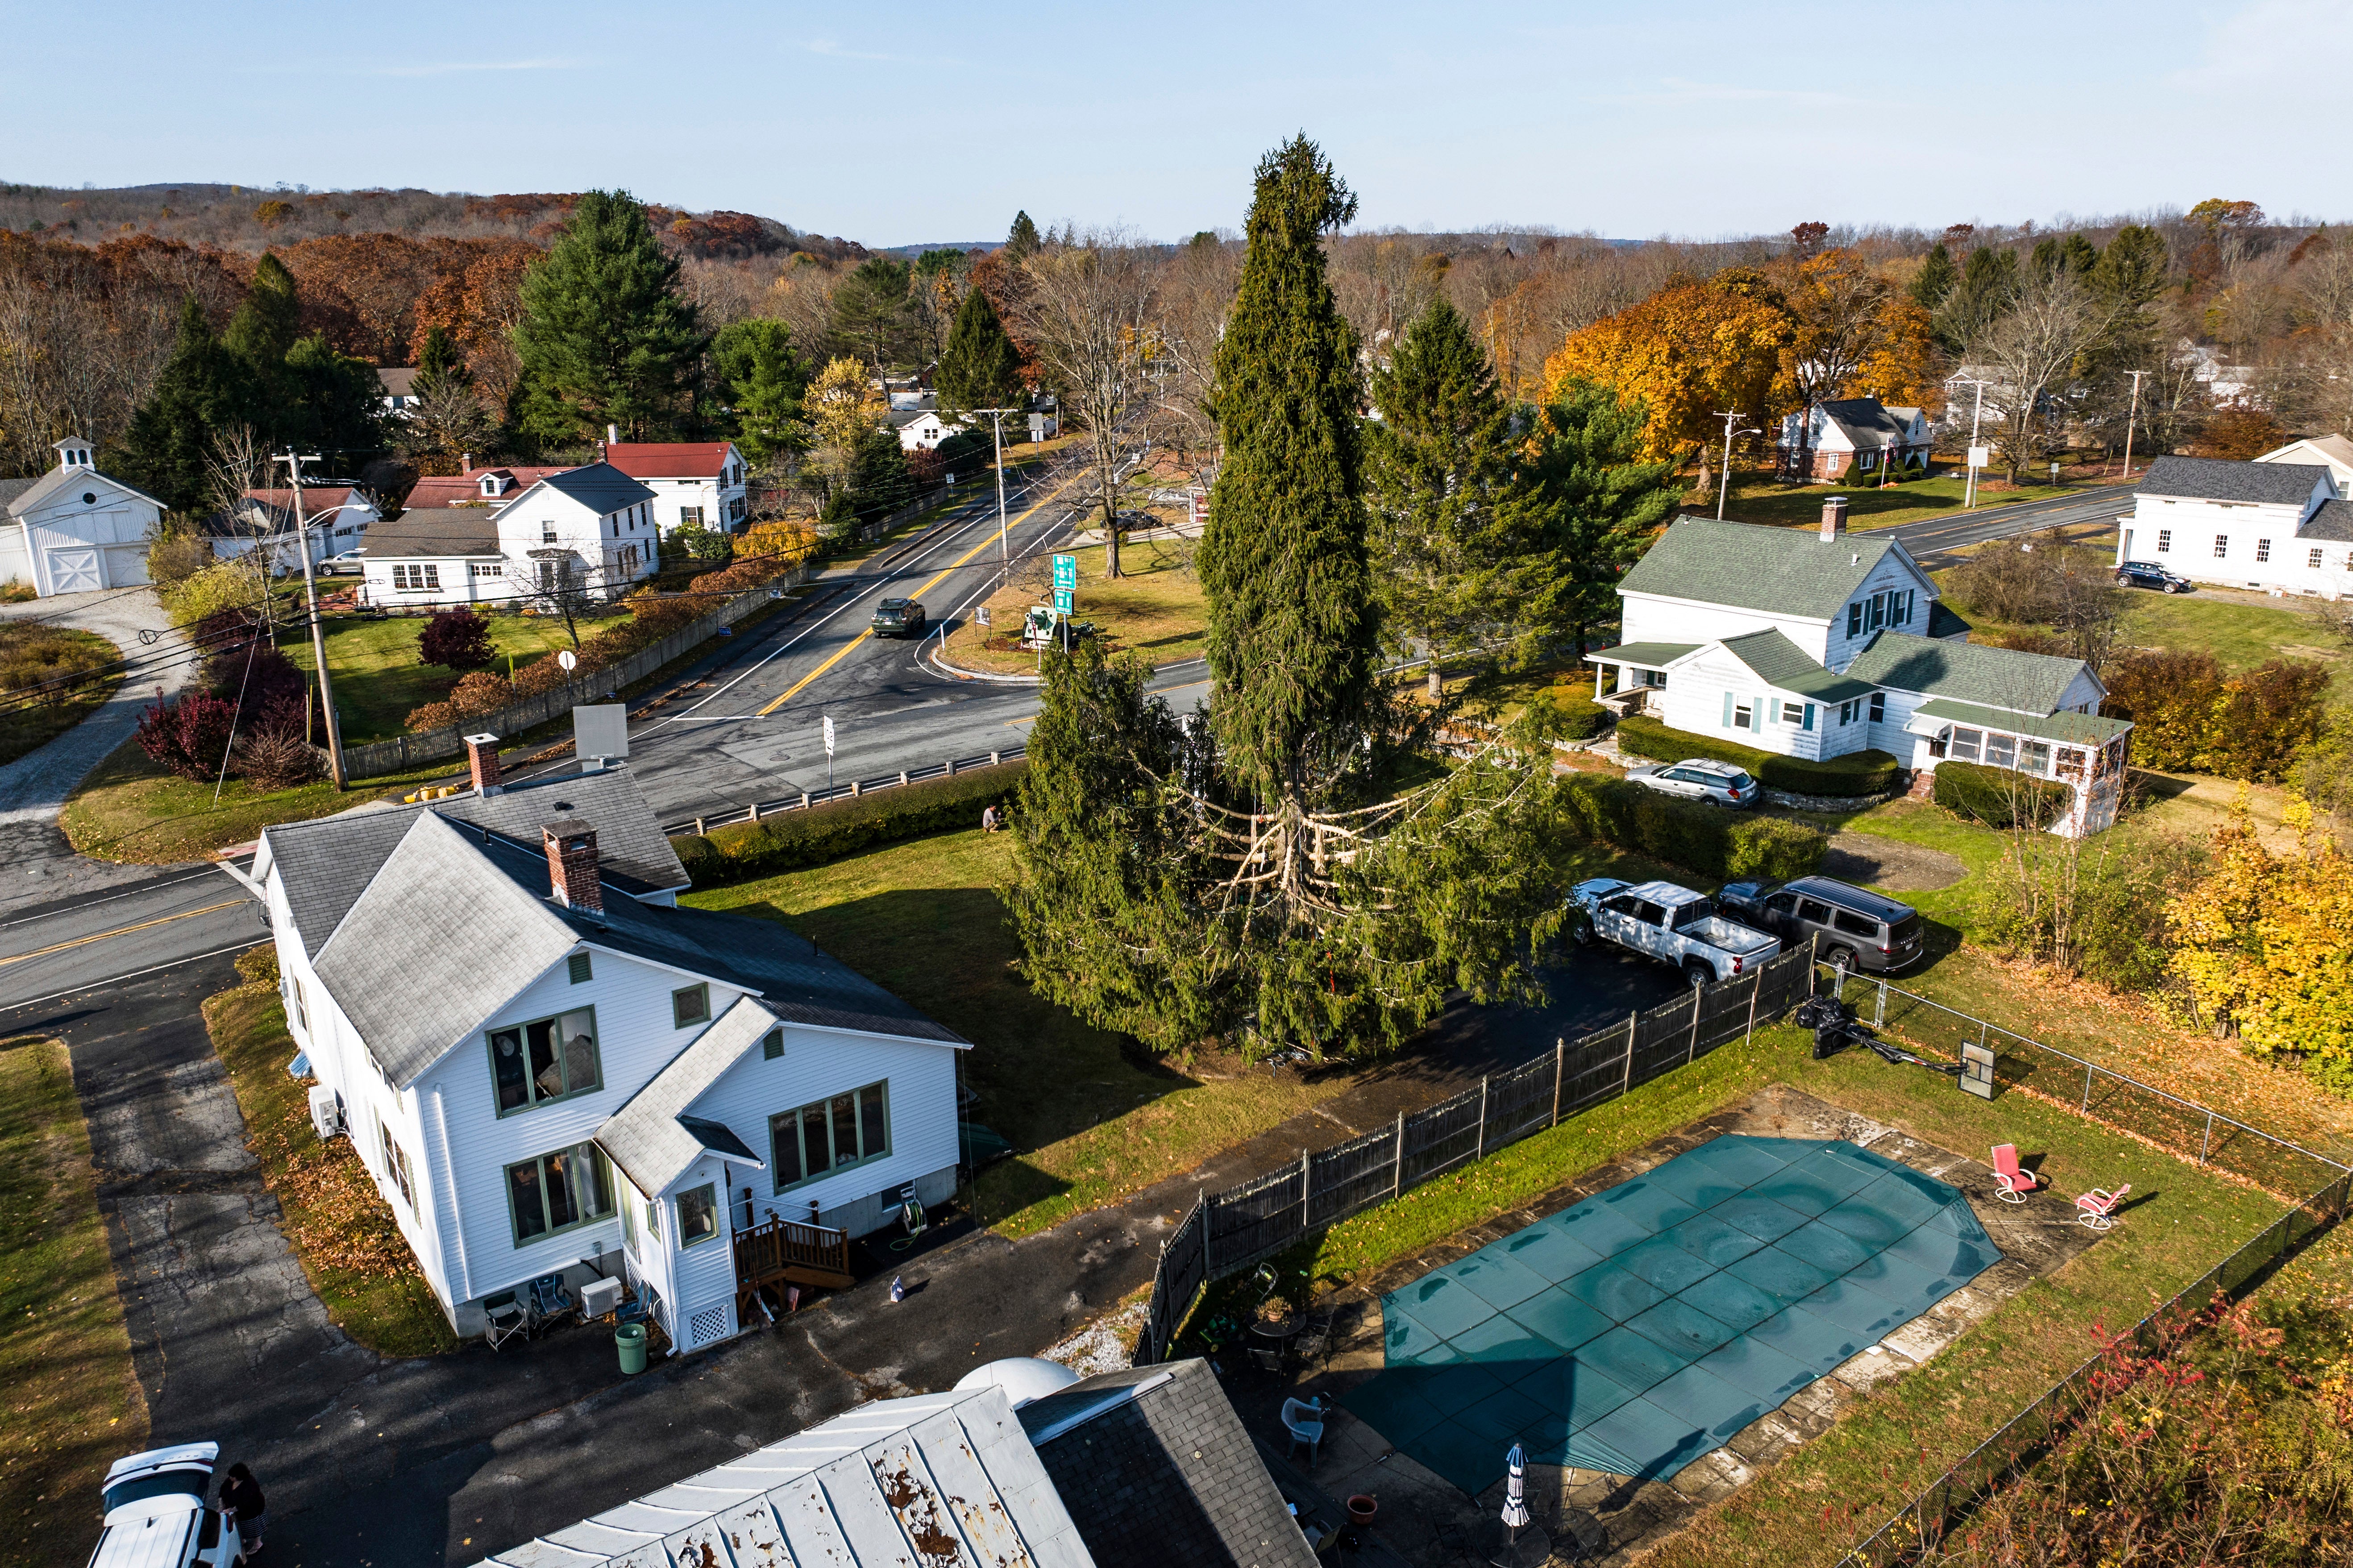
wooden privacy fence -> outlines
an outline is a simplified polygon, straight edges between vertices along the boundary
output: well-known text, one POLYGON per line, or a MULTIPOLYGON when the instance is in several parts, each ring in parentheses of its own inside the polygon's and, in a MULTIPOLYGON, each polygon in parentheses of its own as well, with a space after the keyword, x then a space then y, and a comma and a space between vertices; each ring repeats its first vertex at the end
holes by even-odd
POLYGON ((751 614, 786 587, 806 581, 812 569, 804 562, 759 587, 731 597, 715 610, 613 665, 584 672, 561 686, 453 726, 344 749, 346 777, 356 779, 396 773, 422 764, 463 755, 463 734, 488 731, 502 735, 515 735, 564 716, 575 706, 593 702, 649 675, 751 614))
POLYGON ((1291 1166, 1198 1200, 1163 1247, 1134 1364, 1163 1362, 1199 1294, 1210 1281, 1247 1269, 1322 1229, 1647 1083, 1780 1016, 1810 994, 1812 957, 1810 950, 1780 953, 1744 977, 1697 989, 1671 1003, 1575 1039, 1557 1041, 1554 1051, 1415 1112, 1399 1115, 1391 1126, 1301 1157, 1291 1166))

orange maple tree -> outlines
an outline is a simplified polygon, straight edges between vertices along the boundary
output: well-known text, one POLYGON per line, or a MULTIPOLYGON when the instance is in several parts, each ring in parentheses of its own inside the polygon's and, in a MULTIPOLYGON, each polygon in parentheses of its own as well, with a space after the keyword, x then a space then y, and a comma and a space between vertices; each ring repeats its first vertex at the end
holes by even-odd
POLYGON ((1572 334, 1545 363, 1546 397, 1556 397, 1570 382, 1586 381, 1609 386, 1625 402, 1639 403, 1645 412, 1644 451, 1647 459, 1688 459, 1722 436, 1717 410, 1738 409, 1753 420, 1789 401, 1783 359, 1796 337, 1797 325, 1778 288, 1757 269, 1735 267, 1703 281, 1675 282, 1633 306, 1572 334))

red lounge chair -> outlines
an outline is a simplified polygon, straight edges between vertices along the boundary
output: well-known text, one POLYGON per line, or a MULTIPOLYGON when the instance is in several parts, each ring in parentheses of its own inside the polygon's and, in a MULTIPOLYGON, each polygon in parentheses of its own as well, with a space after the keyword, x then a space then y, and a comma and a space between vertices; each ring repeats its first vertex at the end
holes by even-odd
POLYGON ((2111 1193, 2103 1189, 2095 1189, 2074 1199, 2081 1223, 2096 1231, 2105 1231, 2111 1228, 2115 1223, 2114 1213, 2131 1188, 2128 1184, 2111 1193))
POLYGON ((2026 1194, 2042 1185, 2033 1173, 2021 1168, 2017 1151, 2014 1144, 2003 1144, 1992 1147, 1993 1174, 1997 1198, 2010 1204, 2023 1204, 2026 1194))

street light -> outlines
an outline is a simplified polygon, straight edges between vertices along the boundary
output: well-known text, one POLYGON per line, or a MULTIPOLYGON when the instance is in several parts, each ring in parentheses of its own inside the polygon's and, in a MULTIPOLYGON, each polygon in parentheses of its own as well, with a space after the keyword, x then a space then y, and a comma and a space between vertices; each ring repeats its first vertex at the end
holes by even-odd
POLYGON ((1955 377, 1957 384, 1973 385, 1976 389, 1976 399, 1966 472, 1965 495, 1965 510, 1973 508, 1978 466, 1977 460, 1984 388, 1989 383, 1982 379, 1955 377))
POLYGON ((1736 436, 1763 433, 1759 427, 1746 427, 1736 431, 1735 426, 1738 419, 1745 416, 1739 411, 1718 411, 1716 415, 1726 422, 1716 520, 1723 521, 1728 493, 1729 458, 1732 444, 1736 436))

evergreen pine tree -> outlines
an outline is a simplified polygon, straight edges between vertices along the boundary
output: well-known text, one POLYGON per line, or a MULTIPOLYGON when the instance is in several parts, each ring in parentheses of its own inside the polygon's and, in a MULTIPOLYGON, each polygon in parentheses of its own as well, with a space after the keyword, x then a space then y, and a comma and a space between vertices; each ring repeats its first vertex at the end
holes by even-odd
POLYGON ((222 337, 223 344, 260 374, 269 375, 280 366, 301 335, 299 291, 294 278, 274 254, 265 253, 258 264, 248 290, 222 337))
POLYGON ((967 290, 938 367, 936 384, 939 405, 943 412, 961 412, 980 408, 1014 408, 1025 406, 1019 353, 1004 331, 995 308, 982 289, 967 290))
POLYGON ((174 348, 146 400, 135 412, 110 466, 174 510, 192 510, 204 505, 215 434, 247 421, 251 412, 252 382, 244 363, 223 346, 213 332, 195 296, 184 298, 174 348))
POLYGON ((1573 380, 1563 384, 1534 420, 1529 467, 1536 498, 1528 508, 1540 545, 1519 557, 1508 597, 1521 637, 1534 646, 1571 647, 1581 657, 1592 626, 1607 623, 1617 615, 1617 584, 1674 509, 1683 489, 1672 461, 1641 461, 1647 413, 1606 385, 1573 380))
POLYGON ((905 363, 914 341, 915 320, 911 297, 912 271, 908 264, 877 256, 860 264, 838 286, 832 300, 831 329, 835 338, 851 349, 879 375, 905 363))
POLYGON ((1381 418, 1366 426, 1366 486, 1370 515, 1368 543, 1371 568, 1392 631, 1413 640, 1430 658, 1429 687, 1433 700, 1441 694, 1441 658, 1480 647, 1509 612, 1494 591, 1518 541, 1513 535, 1516 496, 1509 454, 1510 412, 1500 394, 1486 353, 1458 310, 1441 295, 1407 328, 1387 364, 1373 370, 1370 395, 1381 418))
POLYGON ((2017 287, 2018 258, 2014 252, 1980 246, 1971 251, 1961 270, 1959 280, 1936 315, 1932 329, 1941 349, 1956 359, 1965 354, 1975 339, 2007 306, 2017 287))
POLYGON ((1909 289, 1915 301, 1933 315, 1952 290, 1958 279, 1947 245, 1940 241, 1931 247, 1909 289))
POLYGON ((707 346, 693 307, 676 289, 680 262, 663 251, 651 231, 645 208, 625 192, 591 191, 578 198, 562 236, 526 276, 522 290, 522 316, 513 331, 525 388, 524 420, 532 434, 553 444, 601 437, 607 423, 617 425, 626 439, 667 433, 683 414, 686 376, 707 346))
POLYGON ((372 364, 332 350, 322 334, 314 333, 300 339, 287 353, 273 382, 280 400, 269 412, 269 433, 274 445, 294 444, 304 450, 335 455, 329 467, 356 468, 358 456, 383 447, 381 384, 372 364))
POLYGON ((797 449, 806 437, 800 426, 802 395, 808 382, 808 368, 794 349, 790 327, 779 320, 754 318, 725 326, 712 341, 712 358, 735 418, 735 438, 750 463, 765 466, 780 452, 797 449))
POLYGON ((1038 228, 1024 209, 1018 213, 1010 226, 1008 239, 1003 248, 1007 259, 1018 264, 1041 249, 1041 242, 1038 228))
POLYGON ((1356 202, 1316 147, 1302 135, 1261 160, 1246 228, 1248 247, 1237 292, 1216 355, 1218 390, 1212 411, 1225 448, 1198 559, 1209 622, 1207 654, 1216 689, 1210 719, 1234 779, 1269 803, 1306 799, 1360 742, 1368 722, 1380 628, 1366 563, 1356 334, 1338 311, 1326 277, 1322 236, 1353 217, 1356 202))
POLYGON ((471 369, 452 334, 444 326, 434 325, 428 331, 417 360, 413 389, 421 399, 438 388, 463 388, 473 384, 471 369))

